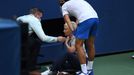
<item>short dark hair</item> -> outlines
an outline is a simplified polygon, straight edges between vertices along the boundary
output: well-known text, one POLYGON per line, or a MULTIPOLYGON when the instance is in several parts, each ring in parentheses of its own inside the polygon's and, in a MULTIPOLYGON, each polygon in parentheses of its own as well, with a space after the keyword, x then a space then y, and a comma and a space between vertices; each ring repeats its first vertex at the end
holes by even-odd
POLYGON ((70 0, 59 0, 60 2, 60 6, 61 6, 66 2, 70 0))
POLYGON ((70 0, 64 0, 66 2, 70 0))
POLYGON ((43 10, 42 10, 38 8, 31 8, 30 10, 30 14, 36 14, 34 13, 39 12, 43 13, 43 10))

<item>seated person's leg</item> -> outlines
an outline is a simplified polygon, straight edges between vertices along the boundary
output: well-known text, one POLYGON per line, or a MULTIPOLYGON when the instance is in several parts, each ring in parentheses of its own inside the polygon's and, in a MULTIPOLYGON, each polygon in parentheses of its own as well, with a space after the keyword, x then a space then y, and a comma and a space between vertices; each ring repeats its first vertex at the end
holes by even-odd
POLYGON ((51 73, 55 74, 59 71, 62 71, 60 72, 65 71, 71 73, 75 73, 75 72, 80 70, 80 64, 77 57, 75 53, 67 53, 67 55, 66 53, 64 57, 60 59, 55 62, 54 63, 51 68, 50 70, 53 71, 51 73))
POLYGON ((76 54, 77 53, 68 53, 68 60, 70 64, 70 69, 75 70, 73 71, 77 71, 81 69, 80 67, 80 63, 78 58, 76 54))
POLYGON ((63 70, 63 66, 66 60, 66 56, 67 54, 64 55, 64 56, 53 62, 55 63, 52 64, 51 71, 56 72, 63 70))

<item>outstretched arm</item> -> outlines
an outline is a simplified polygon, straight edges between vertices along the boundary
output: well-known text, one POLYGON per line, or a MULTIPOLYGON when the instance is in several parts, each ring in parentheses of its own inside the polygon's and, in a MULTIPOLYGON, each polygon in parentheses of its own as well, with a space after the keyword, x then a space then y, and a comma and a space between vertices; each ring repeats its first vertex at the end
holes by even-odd
POLYGON ((49 43, 53 42, 57 42, 58 41, 62 42, 66 39, 65 38, 61 36, 57 37, 49 36, 45 34, 43 30, 40 22, 35 22, 37 23, 31 22, 30 23, 31 25, 29 26, 31 26, 33 30, 40 39, 44 42, 49 42, 49 43))

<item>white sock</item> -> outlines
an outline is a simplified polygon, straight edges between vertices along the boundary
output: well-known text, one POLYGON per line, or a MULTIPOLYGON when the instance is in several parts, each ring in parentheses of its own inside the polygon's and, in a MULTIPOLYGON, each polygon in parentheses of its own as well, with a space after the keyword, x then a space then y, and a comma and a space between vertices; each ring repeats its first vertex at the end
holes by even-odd
POLYGON ((87 73, 87 69, 86 64, 81 64, 81 69, 83 73, 87 73))
POLYGON ((88 61, 87 66, 87 70, 89 70, 93 69, 93 61, 88 61))

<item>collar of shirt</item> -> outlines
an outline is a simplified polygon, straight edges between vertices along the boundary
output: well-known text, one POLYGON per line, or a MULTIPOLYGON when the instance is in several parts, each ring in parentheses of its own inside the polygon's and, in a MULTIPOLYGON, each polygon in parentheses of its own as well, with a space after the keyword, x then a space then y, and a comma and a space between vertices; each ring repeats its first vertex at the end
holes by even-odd
POLYGON ((30 14, 30 15, 40 21, 42 20, 40 19, 39 19, 32 14, 30 14))

